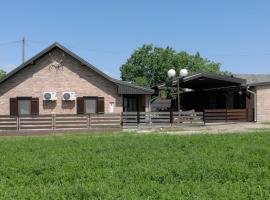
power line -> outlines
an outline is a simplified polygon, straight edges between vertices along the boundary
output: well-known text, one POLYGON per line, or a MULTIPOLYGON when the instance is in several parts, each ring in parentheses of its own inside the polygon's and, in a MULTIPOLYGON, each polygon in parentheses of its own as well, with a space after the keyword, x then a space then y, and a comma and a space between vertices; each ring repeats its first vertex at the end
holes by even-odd
POLYGON ((20 43, 22 41, 20 40, 15 40, 17 41, 12 41, 8 42, 0 43, 0 46, 10 45, 11 44, 20 43))
MULTIPOLYGON (((228 53, 220 54, 205 54, 209 56, 226 57, 239 57, 256 56, 270 56, 270 52, 265 52, 267 53, 259 53, 241 54, 242 53, 236 54, 226 54, 228 53)), ((82 47, 74 46, 67 45, 67 47, 73 48, 85 51, 98 52, 105 53, 122 54, 126 54, 130 55, 132 53, 128 52, 122 52, 117 50, 113 50, 95 49, 91 49, 82 47)), ((34 41, 30 40, 30 42, 40 44, 44 44, 49 45, 52 43, 38 41, 34 41)))
MULTIPOLYGON (((219 54, 209 54, 205 53, 204 55, 210 56, 213 57, 247 57, 266 56, 270 56, 270 52, 265 52, 260 53, 245 53, 233 54, 229 53, 219 54)), ((129 55, 132 53, 130 52, 124 52, 116 50, 95 49, 89 48, 81 47, 70 45, 66 45, 67 47, 80 50, 82 51, 95 52, 105 53, 114 54, 129 55)), ((41 41, 31 40, 27 40, 28 43, 35 44, 45 45, 49 45, 52 43, 41 41)), ((18 40, 14 41, 11 41, 3 43, 0 43, 0 46, 3 46, 22 42, 22 40, 18 40)))
MULTIPOLYGON (((97 52, 106 53, 117 54, 130 55, 130 52, 124 52, 116 50, 108 50, 100 49, 96 49, 81 47, 70 45, 64 45, 67 47, 76 49, 84 51, 97 52)), ((40 41, 28 40, 28 42, 35 44, 49 45, 52 43, 44 42, 40 41)))
POLYGON ((241 57, 256 56, 270 56, 270 53, 255 53, 253 54, 217 54, 209 55, 208 53, 208 56, 212 56, 223 57, 241 57))

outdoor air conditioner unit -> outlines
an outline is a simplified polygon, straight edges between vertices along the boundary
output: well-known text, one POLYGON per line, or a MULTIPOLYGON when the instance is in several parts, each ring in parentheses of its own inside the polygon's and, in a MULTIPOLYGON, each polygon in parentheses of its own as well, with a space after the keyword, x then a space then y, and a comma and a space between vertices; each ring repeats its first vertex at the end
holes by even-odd
POLYGON ((75 92, 63 92, 62 97, 63 100, 67 101, 71 101, 76 100, 76 96, 75 92))
POLYGON ((56 92, 44 92, 43 95, 43 100, 49 101, 53 101, 58 99, 57 98, 56 92))

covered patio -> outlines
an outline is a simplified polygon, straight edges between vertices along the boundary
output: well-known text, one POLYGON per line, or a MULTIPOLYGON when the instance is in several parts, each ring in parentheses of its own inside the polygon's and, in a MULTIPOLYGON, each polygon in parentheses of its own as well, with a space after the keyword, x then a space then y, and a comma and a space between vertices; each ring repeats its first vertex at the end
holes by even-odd
POLYGON ((252 94, 247 90, 246 83, 245 79, 238 78, 231 76, 219 75, 208 73, 197 73, 192 75, 184 77, 179 77, 172 80, 166 83, 156 86, 155 89, 159 92, 169 87, 174 87, 177 92, 173 95, 176 97, 172 100, 171 106, 169 109, 173 111, 188 111, 193 110, 199 112, 211 112, 212 119, 225 119, 227 111, 237 113, 237 111, 242 112, 241 116, 245 114, 242 113, 245 111, 246 115, 245 117, 246 121, 254 121, 254 98, 252 94), (223 118, 219 117, 223 115, 223 118))

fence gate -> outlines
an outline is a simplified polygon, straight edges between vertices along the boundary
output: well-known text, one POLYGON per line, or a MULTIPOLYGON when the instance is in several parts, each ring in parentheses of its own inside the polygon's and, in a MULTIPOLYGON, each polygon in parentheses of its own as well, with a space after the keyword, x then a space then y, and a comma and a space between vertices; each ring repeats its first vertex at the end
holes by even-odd
POLYGON ((184 124, 191 123, 196 123, 203 124, 204 120, 203 119, 203 112, 187 111, 183 111, 185 112, 124 112, 122 115, 122 127, 125 129, 143 128, 152 127, 167 127, 180 126, 184 124))

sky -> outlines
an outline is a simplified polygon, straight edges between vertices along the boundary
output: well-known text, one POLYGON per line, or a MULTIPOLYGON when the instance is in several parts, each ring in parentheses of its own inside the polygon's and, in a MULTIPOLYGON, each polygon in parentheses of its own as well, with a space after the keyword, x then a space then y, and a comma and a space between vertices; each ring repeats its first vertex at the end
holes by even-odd
POLYGON ((222 64, 220 69, 230 71, 234 73, 270 73, 270 1, 256 0, 148 0, 95 0, 48 0, 44 1, 38 0, 0 0, 0 68, 8 72, 22 63, 21 48, 21 39, 25 36, 26 44, 26 59, 30 58, 54 42, 58 42, 88 61, 109 75, 115 78, 120 78, 119 67, 127 60, 134 50, 145 44, 153 44, 160 47, 170 46, 177 51, 186 51, 193 54, 200 51, 201 56, 222 64))

